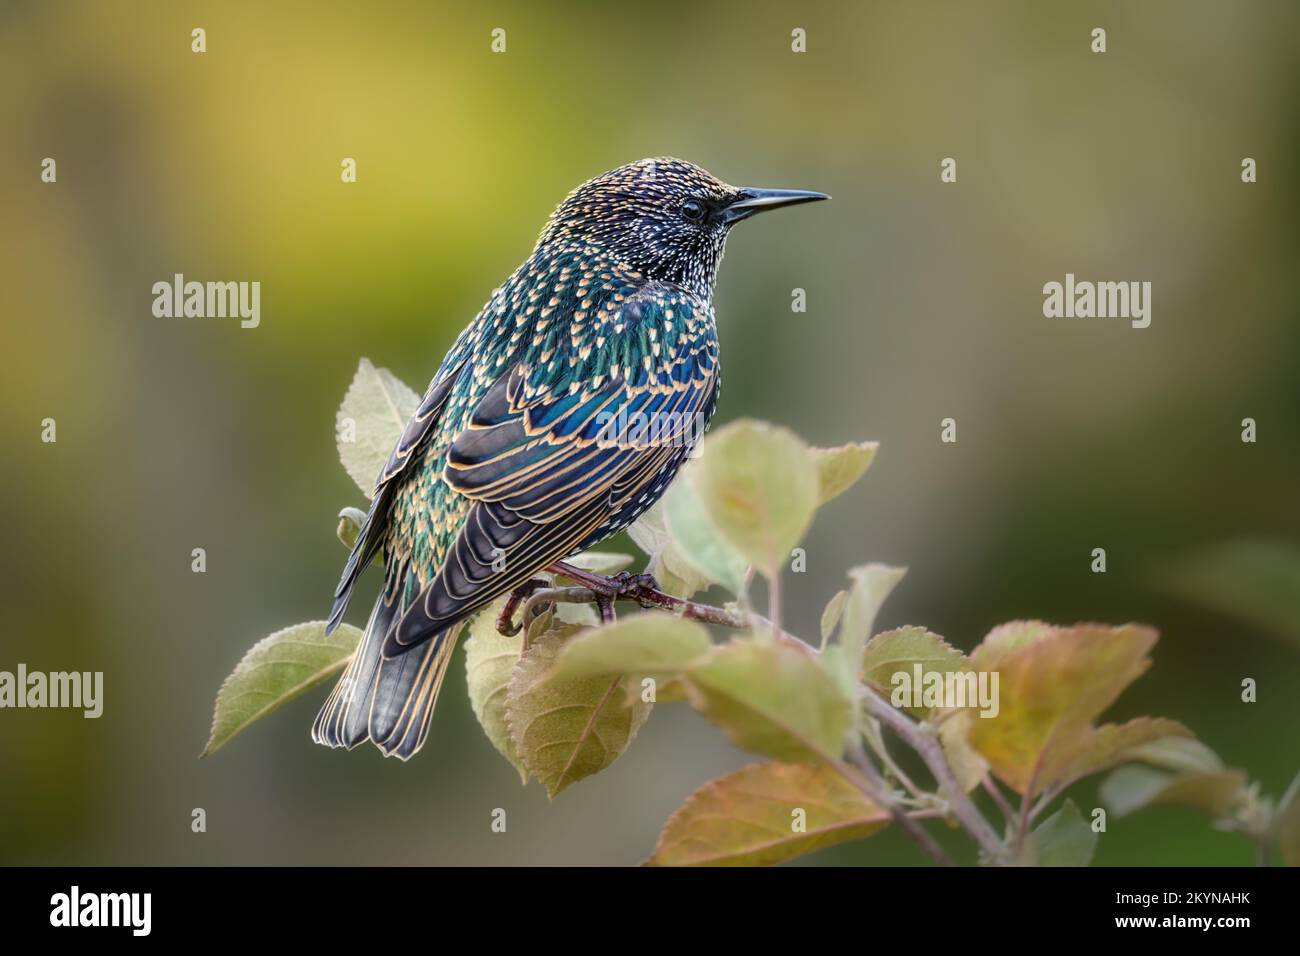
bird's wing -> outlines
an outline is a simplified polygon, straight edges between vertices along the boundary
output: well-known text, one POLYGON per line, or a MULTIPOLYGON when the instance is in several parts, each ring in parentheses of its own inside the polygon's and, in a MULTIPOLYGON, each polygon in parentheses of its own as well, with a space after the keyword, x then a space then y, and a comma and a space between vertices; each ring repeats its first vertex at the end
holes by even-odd
POLYGON ((685 454, 711 412, 716 393, 716 363, 696 349, 683 347, 675 359, 665 354, 663 362, 641 363, 586 386, 573 382, 561 392, 538 388, 538 369, 519 363, 489 389, 450 448, 443 480, 473 503, 438 572, 403 615, 385 640, 384 655, 391 658, 431 637, 574 551, 627 503, 652 492, 657 479, 674 458, 685 454))
POLYGON ((331 632, 339 623, 346 608, 354 584, 381 546, 392 496, 393 480, 404 471, 418 449, 432 431, 465 364, 465 358, 454 349, 431 383, 414 414, 405 427, 376 482, 371 505, 337 586, 328 626, 331 632))

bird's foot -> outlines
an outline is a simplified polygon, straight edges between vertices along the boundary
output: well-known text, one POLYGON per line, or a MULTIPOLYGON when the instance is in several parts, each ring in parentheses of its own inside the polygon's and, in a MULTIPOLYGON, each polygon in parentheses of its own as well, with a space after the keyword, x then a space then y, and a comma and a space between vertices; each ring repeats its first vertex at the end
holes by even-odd
POLYGON ((531 579, 515 589, 503 608, 497 620, 497 632, 504 636, 515 636, 529 623, 523 620, 518 624, 513 623, 513 617, 520 604, 537 591, 548 586, 548 582, 542 579, 531 579))
POLYGON ((621 599, 638 600, 638 595, 647 590, 659 591, 659 584, 651 573, 636 574, 628 571, 623 571, 611 576, 602 575, 570 565, 565 562, 556 562, 547 569, 552 572, 570 579, 591 591, 599 598, 611 602, 621 599))

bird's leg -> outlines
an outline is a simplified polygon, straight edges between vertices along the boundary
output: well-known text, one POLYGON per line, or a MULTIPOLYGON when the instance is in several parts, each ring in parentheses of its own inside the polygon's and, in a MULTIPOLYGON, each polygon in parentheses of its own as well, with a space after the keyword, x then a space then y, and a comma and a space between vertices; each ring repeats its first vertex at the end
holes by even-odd
POLYGON ((517 625, 513 623, 513 616, 519 605, 535 591, 548 586, 548 582, 541 579, 531 579, 518 587, 514 590, 500 614, 497 621, 497 631, 504 636, 515 636, 527 623, 526 619, 517 625))
POLYGON ((634 599, 644 589, 659 591, 659 586, 655 578, 649 573, 635 574, 625 571, 612 576, 606 576, 591 572, 560 561, 549 566, 548 570, 568 578, 589 589, 595 594, 612 601, 622 598, 634 599))
POLYGON ((614 610, 614 601, 608 597, 601 595, 596 595, 595 604, 602 624, 609 624, 616 621, 616 614, 614 610))

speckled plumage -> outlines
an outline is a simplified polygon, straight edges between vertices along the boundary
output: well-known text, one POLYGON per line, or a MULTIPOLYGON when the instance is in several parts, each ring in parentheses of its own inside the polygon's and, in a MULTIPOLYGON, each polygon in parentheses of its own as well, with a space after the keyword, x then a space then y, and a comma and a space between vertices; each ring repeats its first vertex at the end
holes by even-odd
POLYGON ((449 351, 378 481, 372 507, 337 591, 331 626, 340 620, 356 578, 373 556, 382 552, 386 581, 357 654, 317 718, 312 735, 320 743, 351 747, 369 737, 386 753, 406 758, 420 748, 459 625, 467 616, 552 564, 625 528, 661 496, 714 412, 720 385, 718 341, 711 296, 728 229, 741 215, 732 207, 748 194, 681 160, 657 158, 618 168, 577 188, 553 213, 529 258, 501 285, 449 351), (654 441, 633 440, 608 425, 611 416, 620 421, 652 419, 670 424, 654 441))

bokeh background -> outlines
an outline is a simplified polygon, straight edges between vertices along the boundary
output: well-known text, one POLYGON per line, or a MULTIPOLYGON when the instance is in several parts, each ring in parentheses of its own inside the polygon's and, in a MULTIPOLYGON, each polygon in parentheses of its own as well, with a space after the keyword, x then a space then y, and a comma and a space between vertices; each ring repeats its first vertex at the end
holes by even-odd
MULTIPOLYGON (((333 533, 338 508, 362 503, 334 454, 334 411, 362 355, 422 390, 455 334, 528 251, 549 209, 583 179, 644 155, 682 155, 735 183, 825 189, 835 201, 744 225, 732 238, 717 290, 726 383, 718 421, 752 415, 787 424, 816 444, 878 438, 882 451, 865 481, 826 508, 808 539, 809 572, 787 582, 789 621, 808 634, 847 566, 874 559, 911 567, 878 624, 922 623, 969 650, 993 624, 1012 619, 1143 621, 1161 628, 1154 666, 1111 711, 1116 719, 1149 712, 1179 719, 1276 797, 1300 766, 1300 643, 1286 633, 1170 595, 1152 582, 1198 549, 1237 539, 1300 542, 1300 311, 1297 306, 1300 7, 1291 2, 997 3, 309 3, 19 2, 0 2, 0 413, 4 531, 0 668, 104 670, 105 716, 55 711, 0 711, 0 861, 8 863, 342 863, 629 864, 646 857, 662 822, 698 784, 749 761, 682 705, 660 707, 623 760, 549 804, 538 785, 522 788, 476 726, 454 663, 426 749, 406 766, 367 748, 346 755, 310 745, 308 729, 324 690, 297 701, 201 762, 214 692, 249 644, 281 626, 324 616, 344 554, 333 533), (1153 282, 1153 324, 1043 318, 1041 287, 1069 271, 1083 278, 1153 282), (262 326, 151 316, 153 282, 185 277, 262 282, 262 326), (1241 678, 1259 680, 1259 703, 1240 703, 1241 678), (941 158, 958 159, 958 183, 939 183, 941 158), (1108 574, 1089 573, 1092 548, 1108 549, 1108 574), (940 444, 939 421, 957 418, 958 443, 940 444), (1108 29, 1108 53, 1089 52, 1092 27, 1108 29), (340 183, 341 158, 357 158, 359 182, 340 183), (508 810, 508 834, 489 832, 492 808, 508 810), (1239 181, 1244 156, 1259 161, 1258 184, 1239 181), (791 288, 807 289, 808 313, 791 314, 791 288), (1258 443, 1239 441, 1244 416, 1259 421, 1258 443), (807 29, 809 53, 790 52, 792 28, 807 29), (58 184, 39 182, 45 156, 57 158, 58 184), (507 54, 489 52, 492 28, 507 29, 507 54), (190 572, 192 548, 207 548, 208 573, 190 572), (57 418, 58 444, 39 441, 44 417, 57 418), (206 28, 208 52, 190 52, 192 28, 206 28), (190 833, 194 807, 207 810, 208 833, 190 833)), ((1253 848, 1190 811, 1156 808, 1112 824, 1096 855, 1100 864, 1251 863, 1253 848)), ((807 862, 922 863, 905 838, 887 833, 807 862)), ((1095 780, 1073 794, 1095 806, 1095 780)))

